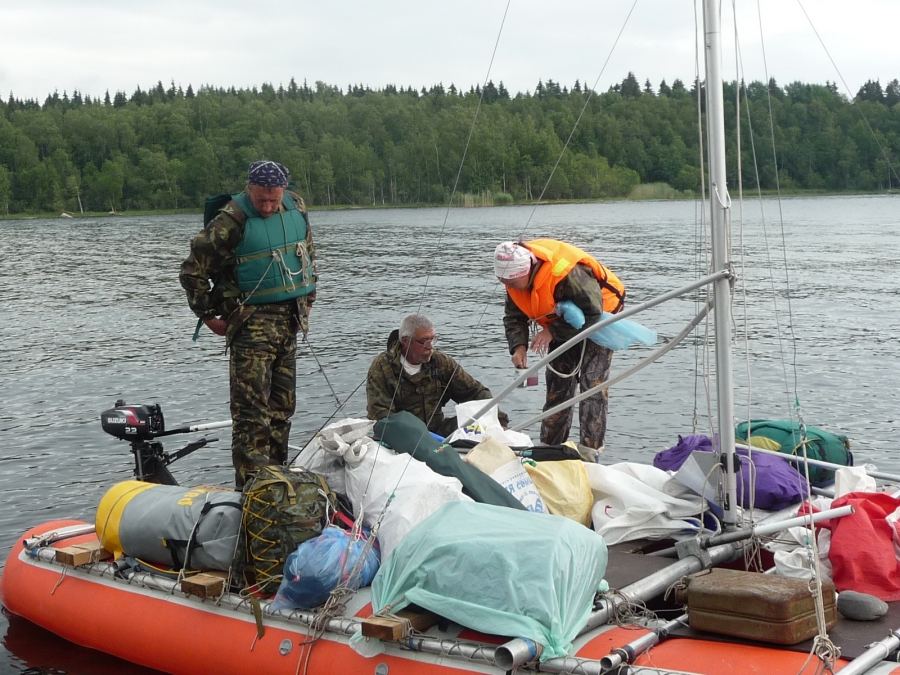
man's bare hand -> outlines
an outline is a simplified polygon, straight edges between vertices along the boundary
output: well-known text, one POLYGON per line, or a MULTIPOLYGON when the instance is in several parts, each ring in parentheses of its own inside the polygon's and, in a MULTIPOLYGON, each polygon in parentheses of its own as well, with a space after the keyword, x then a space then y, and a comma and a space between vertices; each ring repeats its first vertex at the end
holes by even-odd
POLYGON ((541 329, 536 335, 531 345, 531 350, 535 353, 542 356, 546 354, 553 338, 549 330, 545 329, 541 329))
POLYGON ((520 345, 515 348, 511 358, 514 366, 518 369, 523 369, 527 368, 527 351, 525 345, 520 345))

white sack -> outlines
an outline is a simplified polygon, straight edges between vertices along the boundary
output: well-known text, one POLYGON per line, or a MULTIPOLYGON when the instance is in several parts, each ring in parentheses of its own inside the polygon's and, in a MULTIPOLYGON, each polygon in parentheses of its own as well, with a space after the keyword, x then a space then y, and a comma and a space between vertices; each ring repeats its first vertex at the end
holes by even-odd
POLYGON ((698 496, 691 498, 681 498, 667 494, 663 491, 671 477, 669 473, 651 466, 628 463, 622 463, 610 466, 589 463, 585 463, 594 499, 592 514, 594 528, 610 545, 639 538, 655 539, 679 533, 696 533, 700 527, 700 522, 693 516, 698 516, 702 509, 702 499, 698 496))
POLYGON ((302 451, 294 461, 293 466, 304 468, 323 477, 333 492, 346 495, 345 475, 343 455, 353 442, 371 435, 374 424, 372 420, 347 418, 331 424, 322 429, 302 451))
POLYGON ((532 479, 518 458, 511 461, 501 466, 491 473, 490 477, 499 483, 530 511, 538 513, 547 513, 543 500, 532 479))
MULTIPOLYGON (((449 443, 462 439, 480 443, 487 438, 494 438, 511 447, 533 447, 533 442, 527 434, 510 430, 504 430, 498 419, 498 409, 495 404, 486 413, 470 424, 462 426, 455 431, 445 440, 449 443)), ((457 424, 462 425, 473 418, 475 414, 485 405, 486 400, 478 400, 456 404, 456 412, 457 424)))
POLYGON ((851 492, 875 492, 877 488, 875 480, 867 474, 864 466, 850 466, 840 468, 835 471, 834 496, 835 500, 851 492))
POLYGON ((422 462, 404 453, 398 454, 368 438, 353 442, 344 453, 346 488, 346 495, 350 499, 357 517, 362 512, 364 525, 372 528, 392 493, 394 497, 383 518, 377 536, 381 548, 382 562, 387 558, 406 533, 448 501, 469 500, 462 492, 462 484, 458 479, 439 475, 422 462))
MULTIPOLYGON (((777 575, 794 578, 811 579, 813 575, 810 565, 810 554, 807 548, 807 542, 810 532, 808 528, 801 526, 795 526, 779 534, 780 543, 769 543, 765 548, 774 551, 773 555, 777 575)), ((816 528, 817 536, 819 567, 823 581, 831 581, 833 572, 832 564, 828 558, 831 533, 827 528, 816 528)))
POLYGON ((316 438, 300 455, 295 463, 323 476, 331 489, 349 498, 356 518, 363 512, 362 525, 373 527, 392 493, 394 497, 382 520, 377 536, 383 562, 410 529, 433 513, 447 501, 471 500, 462 493, 462 485, 458 479, 439 475, 422 462, 406 454, 398 454, 369 438, 375 422, 369 420, 345 419, 324 428, 316 438))

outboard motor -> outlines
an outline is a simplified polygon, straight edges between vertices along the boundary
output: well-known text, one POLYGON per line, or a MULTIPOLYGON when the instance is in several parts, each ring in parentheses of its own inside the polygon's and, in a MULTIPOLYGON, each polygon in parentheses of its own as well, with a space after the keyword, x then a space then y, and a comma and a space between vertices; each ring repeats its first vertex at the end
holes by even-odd
POLYGON ((149 405, 126 405, 124 400, 117 400, 115 408, 105 411, 101 415, 101 424, 104 431, 122 440, 150 440, 165 431, 164 418, 159 404, 149 405))
POLYGON ((185 427, 166 431, 163 414, 159 404, 147 405, 128 405, 121 399, 116 401, 115 407, 100 414, 101 426, 105 432, 121 440, 130 441, 135 463, 134 475, 137 480, 168 485, 178 484, 167 468, 170 463, 218 439, 200 439, 171 454, 164 451, 162 443, 155 439, 162 436, 199 430, 195 428, 185 427))

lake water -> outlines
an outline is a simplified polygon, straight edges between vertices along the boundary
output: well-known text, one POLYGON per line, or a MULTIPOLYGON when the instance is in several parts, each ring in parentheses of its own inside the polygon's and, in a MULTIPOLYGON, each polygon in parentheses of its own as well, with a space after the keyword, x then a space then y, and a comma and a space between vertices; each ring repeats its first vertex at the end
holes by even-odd
MULTIPOLYGON (((0 481, 5 507, 0 514, 0 548, 4 557, 26 527, 59 517, 92 521, 98 500, 113 483, 132 477, 128 445, 102 433, 98 415, 121 398, 130 403, 161 403, 169 427, 228 419, 228 368, 221 341, 205 329, 197 343, 190 341, 195 325, 176 275, 201 218, 192 216, 0 221, 0 259, 4 300, 0 362, 0 481)), ((301 346, 298 364, 298 406, 291 443, 302 446, 336 409, 326 377, 342 400, 362 384, 368 365, 404 314, 417 310, 434 318, 441 348, 497 393, 514 377, 502 330, 502 290, 492 276, 492 251, 500 240, 546 236, 567 240, 591 252, 623 278, 631 306, 691 281, 703 273, 697 206, 691 202, 616 203, 479 209, 364 210, 311 213, 319 260, 319 293, 310 324, 309 347, 301 346)), ((894 276, 900 267, 900 196, 786 199, 782 203, 783 229, 777 200, 747 202, 741 225, 736 201, 733 228, 735 244, 744 239, 734 311, 736 415, 785 419, 796 396, 806 423, 849 435, 857 463, 870 462, 883 471, 900 472, 900 455, 896 454, 900 328, 900 289, 894 276)), ((605 462, 647 461, 691 430, 696 409, 700 432, 708 432, 703 332, 612 390, 605 462)), ((0 617, 0 672, 96 674, 117 672, 151 673, 62 641, 18 618, 0 617)), ((229 431, 210 433, 220 440, 171 466, 181 483, 231 483, 229 431)), ((695 299, 684 297, 637 317, 665 339, 675 335, 697 312, 695 299)), ((516 423, 539 412, 543 400, 542 387, 518 389, 501 405, 516 423)), ((615 354, 613 373, 634 365, 651 350, 644 347, 615 354)), ((341 416, 365 416, 364 387, 360 387, 341 416)), ((167 441, 167 451, 178 449, 181 436, 167 441)))

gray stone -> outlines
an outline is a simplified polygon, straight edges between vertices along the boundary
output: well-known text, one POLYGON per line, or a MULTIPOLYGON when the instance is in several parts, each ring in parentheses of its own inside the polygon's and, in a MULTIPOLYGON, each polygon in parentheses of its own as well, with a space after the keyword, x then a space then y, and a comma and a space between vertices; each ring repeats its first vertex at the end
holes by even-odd
POLYGON ((837 601, 837 608, 841 615, 851 620, 864 621, 871 621, 885 615, 888 611, 888 604, 873 595, 847 590, 839 593, 837 601))

